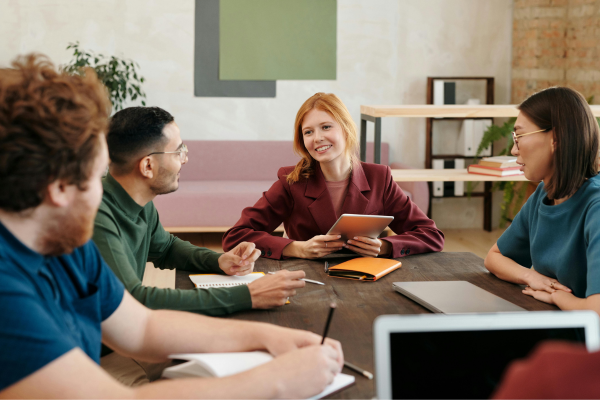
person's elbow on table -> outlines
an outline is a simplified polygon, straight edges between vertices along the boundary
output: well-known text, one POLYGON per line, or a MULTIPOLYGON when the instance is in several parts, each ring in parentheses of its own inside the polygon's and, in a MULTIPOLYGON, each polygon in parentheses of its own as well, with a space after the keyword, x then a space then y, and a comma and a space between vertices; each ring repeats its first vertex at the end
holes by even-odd
POLYGON ((487 254, 484 260, 484 265, 487 270, 491 273, 495 275, 495 271, 497 267, 498 256, 502 256, 502 255, 497 245, 497 243, 495 243, 490 249, 487 254))

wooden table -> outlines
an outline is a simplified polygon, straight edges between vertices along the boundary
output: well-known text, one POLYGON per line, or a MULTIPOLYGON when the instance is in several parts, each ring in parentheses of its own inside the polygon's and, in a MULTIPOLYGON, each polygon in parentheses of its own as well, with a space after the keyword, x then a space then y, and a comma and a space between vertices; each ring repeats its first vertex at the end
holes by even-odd
MULTIPOLYGON (((554 306, 549 305, 522 294, 519 286, 499 280, 484 268, 482 259, 471 253, 452 253, 444 252, 402 257, 402 267, 376 282, 360 282, 344 279, 328 277, 324 272, 324 262, 294 259, 281 261, 260 258, 255 265, 255 271, 304 270, 307 278, 325 282, 326 286, 307 283, 305 288, 299 289, 297 295, 290 299, 291 304, 271 310, 253 310, 237 313, 228 318, 266 322, 282 326, 308 330, 322 335, 330 303, 334 301, 338 304, 329 331, 329 336, 342 342, 346 360, 374 373, 373 344, 373 321, 378 315, 393 314, 409 314, 430 313, 427 309, 394 291, 391 284, 396 281, 434 281, 465 280, 528 310, 556 310, 554 306)), ((345 368, 343 373, 356 375, 356 384, 333 395, 332 398, 373 398, 375 394, 373 382, 345 368)), ((194 289, 186 271, 176 271, 176 289, 194 289)), ((330 265, 334 265, 345 260, 331 260, 330 265)))

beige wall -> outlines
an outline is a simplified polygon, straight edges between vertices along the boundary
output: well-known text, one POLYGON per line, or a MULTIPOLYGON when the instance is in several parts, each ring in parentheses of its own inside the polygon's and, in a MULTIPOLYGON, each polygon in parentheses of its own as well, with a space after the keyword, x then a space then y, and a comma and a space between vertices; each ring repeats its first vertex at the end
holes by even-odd
MULTIPOLYGON (((507 103, 510 98, 510 83, 512 0, 338 0, 338 73, 336 81, 278 81, 276 99, 198 98, 193 96, 194 0, 137 0, 1 0, 0 7, 0 65, 5 67, 16 54, 36 51, 48 54, 55 62, 64 63, 71 58, 65 48, 69 42, 79 40, 82 47, 104 53, 124 56, 138 62, 147 81, 144 87, 148 95, 148 104, 162 107, 172 112, 181 128, 183 139, 264 140, 290 140, 295 113, 303 101, 317 91, 333 92, 342 97, 358 124, 360 104, 424 104, 426 76, 463 75, 495 76, 496 80, 496 103, 507 103)), ((425 123, 423 119, 398 120, 390 119, 383 121, 383 140, 390 143, 392 161, 400 161, 421 169, 424 165, 425 123)), ((446 216, 451 214, 453 227, 481 227, 481 199, 458 200, 458 206, 437 204, 439 226, 450 226, 446 216)))

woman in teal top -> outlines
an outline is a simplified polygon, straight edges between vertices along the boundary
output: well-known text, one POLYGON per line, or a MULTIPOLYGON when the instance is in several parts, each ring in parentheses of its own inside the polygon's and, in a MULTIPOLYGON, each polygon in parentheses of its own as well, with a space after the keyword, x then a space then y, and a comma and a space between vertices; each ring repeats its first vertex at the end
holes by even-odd
POLYGON ((522 292, 544 302, 556 305, 563 310, 590 309, 600 313, 600 177, 598 173, 598 124, 583 96, 574 90, 562 87, 553 87, 534 94, 521 104, 513 133, 514 144, 512 150, 527 179, 534 181, 542 181, 508 228, 489 252, 485 260, 486 268, 501 279, 528 286, 522 292))

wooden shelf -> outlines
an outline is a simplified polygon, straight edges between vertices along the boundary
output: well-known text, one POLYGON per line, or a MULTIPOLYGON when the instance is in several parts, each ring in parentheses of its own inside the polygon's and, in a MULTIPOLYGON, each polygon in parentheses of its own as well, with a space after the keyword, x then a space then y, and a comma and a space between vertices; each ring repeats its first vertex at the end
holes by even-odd
MULTIPOLYGON (((472 159, 476 157, 472 156, 467 156, 455 154, 456 155, 450 154, 439 154, 435 155, 432 155, 431 158, 434 159, 457 159, 455 158, 462 159, 472 159)), ((475 158, 480 159, 486 157, 490 157, 492 156, 487 156, 481 155, 475 158)))
POLYGON ((422 181, 426 182, 441 181, 460 181, 483 182, 510 181, 527 181, 524 175, 500 177, 468 173, 466 169, 445 169, 441 170, 427 169, 393 169, 391 170, 394 181, 399 182, 413 182, 422 181))
MULTIPOLYGON (((361 114, 376 118, 385 117, 427 118, 433 118, 437 117, 448 118, 483 118, 506 117, 516 117, 519 112, 515 105, 497 105, 487 104, 485 105, 361 105, 361 114)), ((594 116, 600 117, 600 105, 592 105, 591 108, 594 116)))

